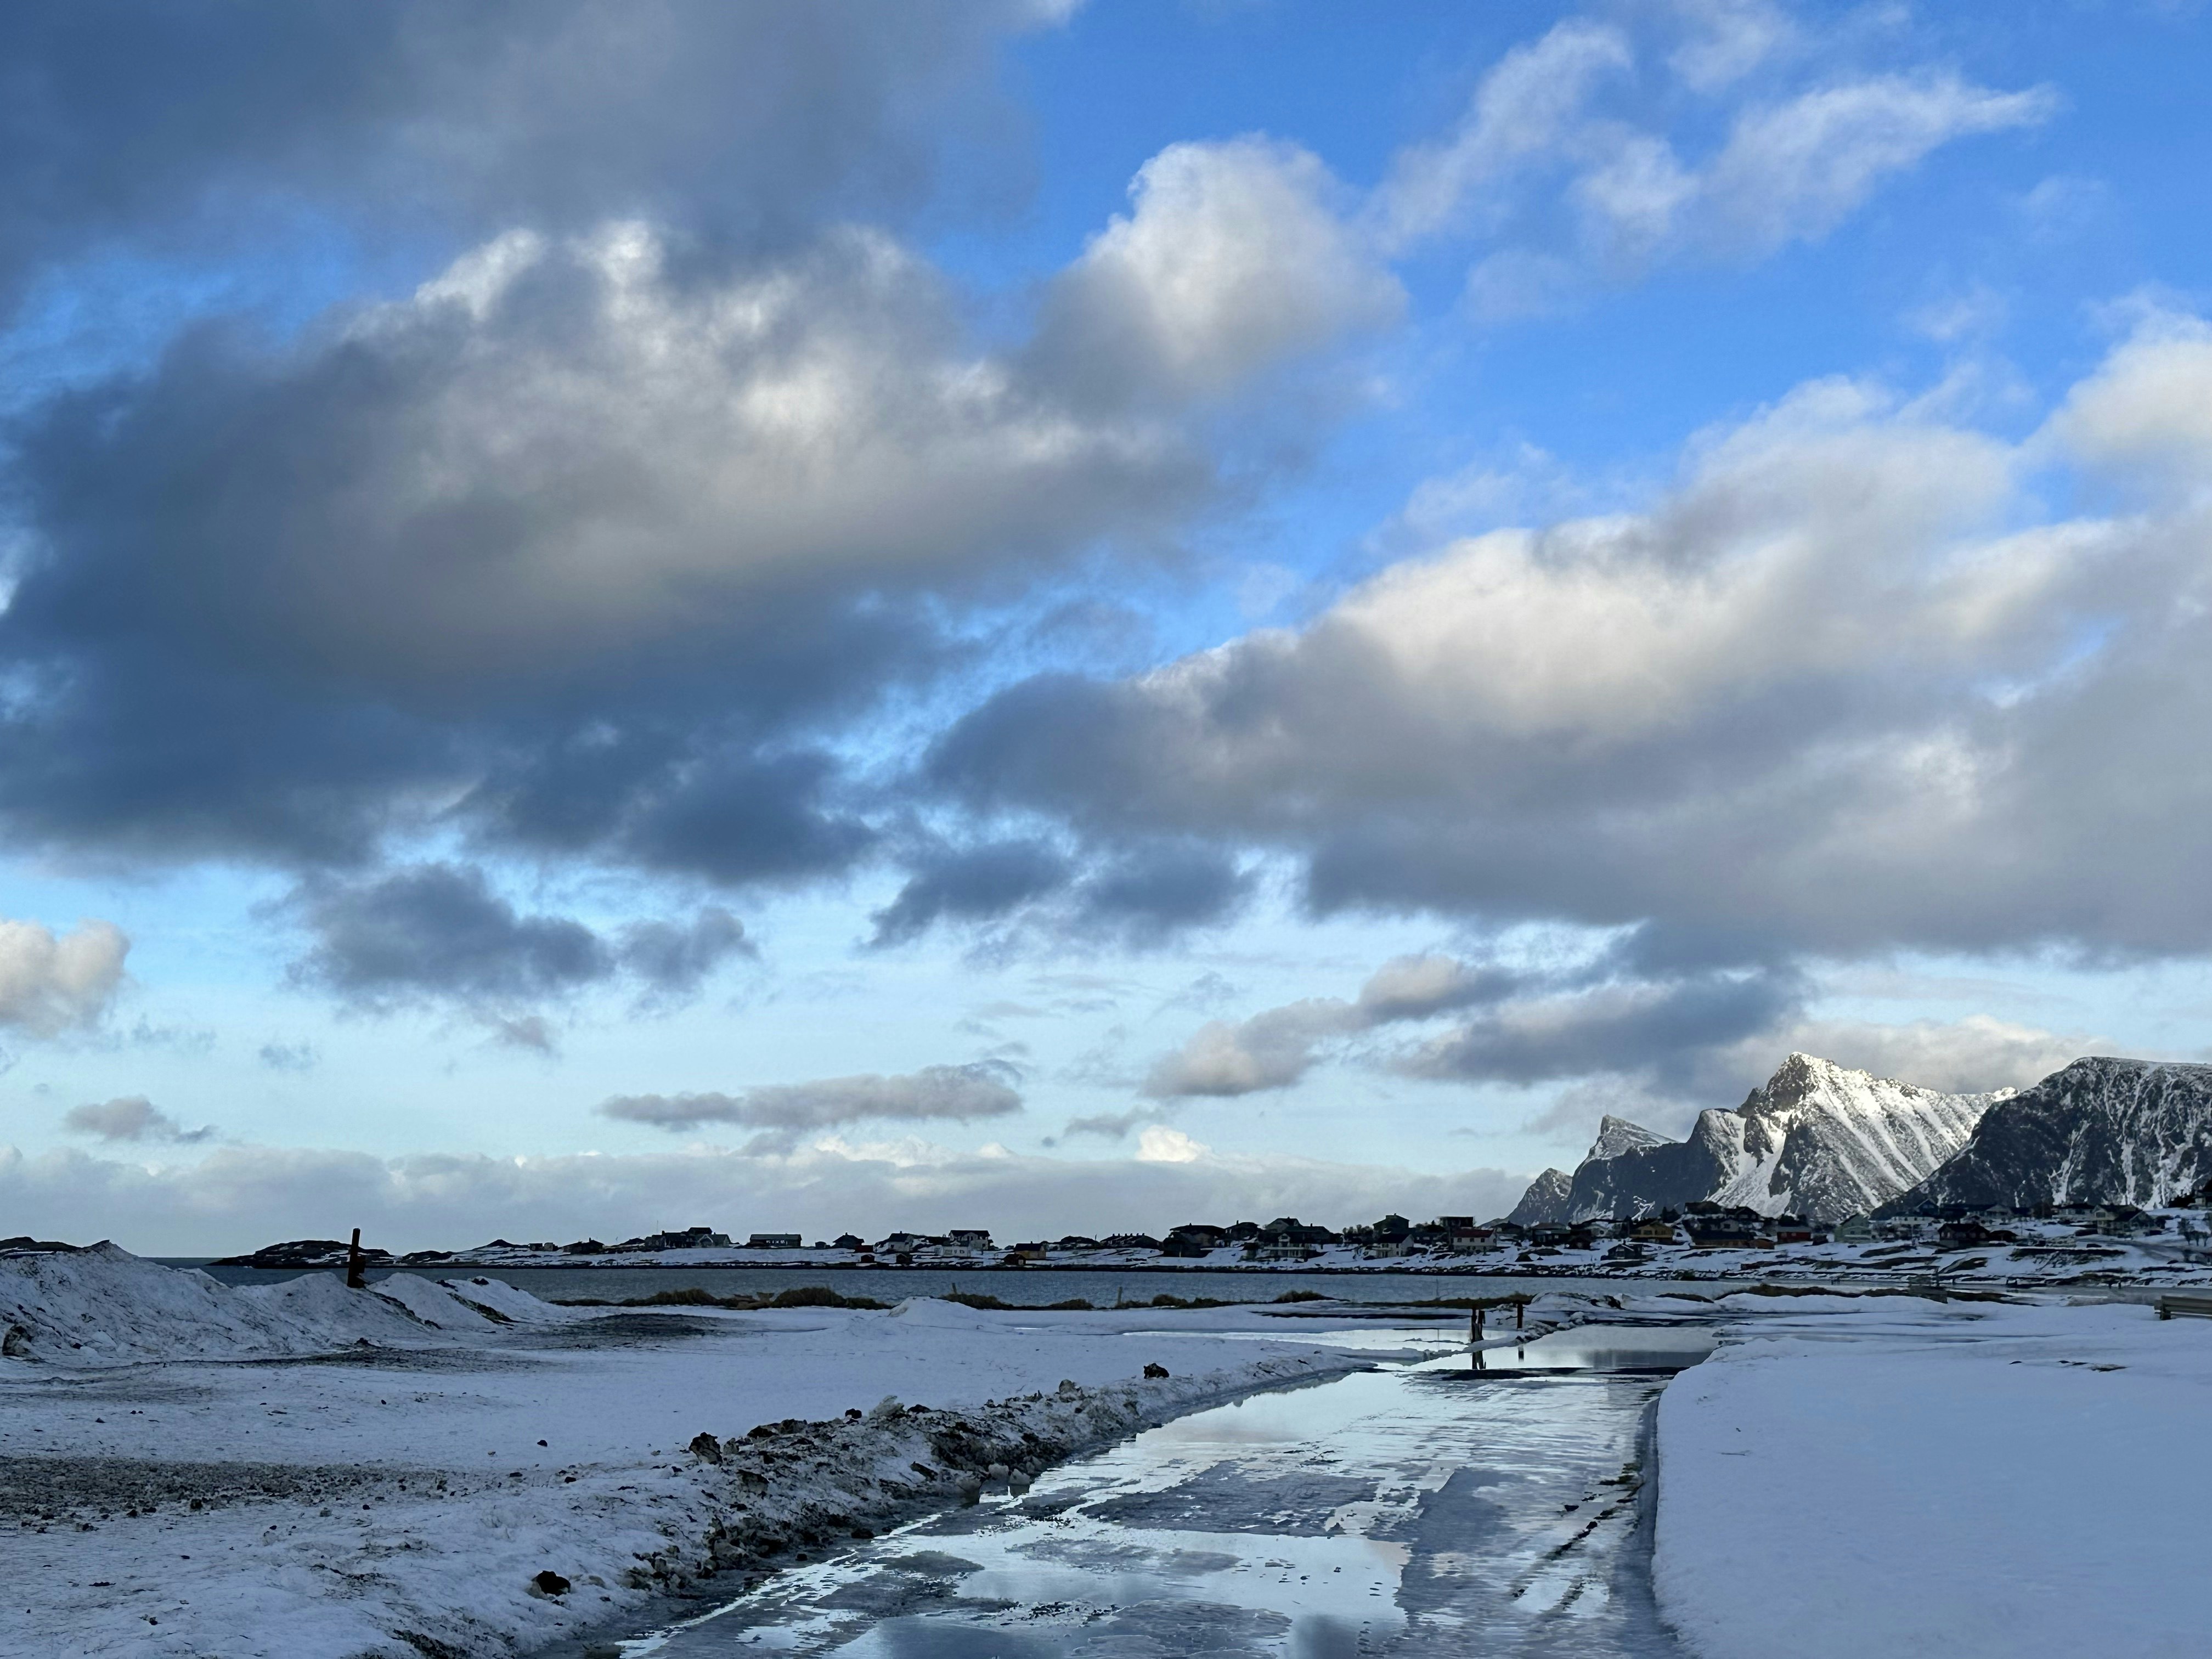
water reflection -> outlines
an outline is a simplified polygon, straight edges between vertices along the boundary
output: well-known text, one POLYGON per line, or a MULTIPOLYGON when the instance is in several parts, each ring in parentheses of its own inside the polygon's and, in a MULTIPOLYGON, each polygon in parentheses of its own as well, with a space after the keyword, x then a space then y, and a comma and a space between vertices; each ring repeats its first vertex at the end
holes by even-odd
MULTIPOLYGON (((1328 1659, 1352 1655, 1662 1655, 1677 1651, 1652 1611, 1642 1555, 1639 1431, 1663 1379, 1651 1372, 1692 1363, 1706 1345, 1703 1331, 1607 1328, 1548 1336, 1489 1353, 1483 1386, 1472 1389, 1467 1350, 1194 1414, 1041 1478, 1025 1497, 994 1493, 975 1508, 921 1522, 834 1561, 798 1569, 711 1615, 628 1649, 674 1659, 771 1652, 879 1659, 1328 1659)), ((1398 1332, 1402 1346, 1434 1333, 1398 1332)))

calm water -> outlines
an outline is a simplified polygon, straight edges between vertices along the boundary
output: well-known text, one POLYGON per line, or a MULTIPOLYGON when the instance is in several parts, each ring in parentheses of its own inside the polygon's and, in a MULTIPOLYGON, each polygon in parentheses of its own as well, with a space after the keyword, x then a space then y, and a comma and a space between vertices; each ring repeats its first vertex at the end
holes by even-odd
MULTIPOLYGON (((1572 1331, 1486 1355, 1491 1371, 1475 1372, 1464 1352, 1195 1413, 1042 1477, 1024 1497, 998 1492, 975 1507, 918 1523, 828 1561, 795 1568, 708 1615, 622 1644, 625 1655, 684 1659, 776 1654, 894 1659, 1350 1659, 1352 1656, 1672 1656, 1680 1652, 1651 1605, 1639 1445, 1663 1375, 1701 1358, 1711 1340, 1703 1329, 1604 1328, 1572 1331)), ((1376 1346, 1438 1342, 1435 1331, 1376 1331, 1376 1346)))
MULTIPOLYGON (((1146 1302, 1161 1293, 1237 1301, 1268 1301, 1297 1289, 1350 1301, 1390 1303, 1564 1291, 1645 1295, 1674 1290, 1714 1296, 1753 1280, 1656 1281, 1476 1274, 1186 1271, 1124 1271, 1075 1269, 969 1270, 814 1267, 493 1268, 432 1266, 407 1269, 429 1278, 493 1277, 544 1299, 621 1299, 695 1285, 717 1294, 746 1294, 817 1285, 890 1304, 908 1297, 941 1295, 956 1288, 994 1295, 1012 1304, 1036 1305, 1079 1297, 1102 1307, 1146 1302)), ((207 1267, 204 1270, 228 1285, 272 1282, 300 1276, 299 1270, 207 1267)), ((371 1269, 372 1282, 386 1273, 371 1269)))

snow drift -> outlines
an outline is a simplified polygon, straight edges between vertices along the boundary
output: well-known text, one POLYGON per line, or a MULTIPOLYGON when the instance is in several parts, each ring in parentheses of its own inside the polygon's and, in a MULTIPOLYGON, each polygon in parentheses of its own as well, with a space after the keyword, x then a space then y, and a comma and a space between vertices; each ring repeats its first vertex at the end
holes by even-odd
POLYGON ((365 1291, 348 1289, 336 1274, 318 1273, 269 1285, 230 1288, 199 1271, 166 1267, 104 1243, 82 1250, 53 1250, 0 1257, 0 1345, 8 1358, 73 1367, 94 1367, 179 1359, 218 1360, 306 1356, 358 1346, 407 1347, 487 1335, 500 1322, 560 1322, 588 1314, 548 1304, 495 1280, 453 1281, 443 1285, 409 1275, 395 1275, 365 1291))

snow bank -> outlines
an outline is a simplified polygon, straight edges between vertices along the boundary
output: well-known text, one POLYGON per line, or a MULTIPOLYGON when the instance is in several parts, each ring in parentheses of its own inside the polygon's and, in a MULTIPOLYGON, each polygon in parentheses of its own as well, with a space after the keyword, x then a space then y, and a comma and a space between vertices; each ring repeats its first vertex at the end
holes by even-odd
POLYGON ((1702 1659, 1857 1659, 1867 1654, 1944 1654, 1954 1659, 2032 1659, 2106 1650, 2139 1656, 2198 1656, 2208 1650, 2202 1587, 2204 1492, 2212 1489, 2212 1322, 2160 1321, 2141 1306, 1972 1308, 1885 1298, 1830 1315, 1771 1304, 1756 1338, 1728 1346, 1672 1383, 1660 1403, 1656 1583, 1662 1610, 1702 1659))
POLYGON ((28 1254, 0 1258, 0 1341, 9 1359, 79 1368, 191 1358, 220 1360, 318 1354, 357 1346, 405 1347, 486 1335, 499 1323, 551 1324, 592 1316, 593 1310, 556 1308, 501 1284, 484 1279, 444 1287, 398 1274, 366 1291, 348 1289, 335 1273, 310 1273, 274 1284, 228 1288, 200 1271, 168 1268, 104 1243, 82 1251, 28 1254))

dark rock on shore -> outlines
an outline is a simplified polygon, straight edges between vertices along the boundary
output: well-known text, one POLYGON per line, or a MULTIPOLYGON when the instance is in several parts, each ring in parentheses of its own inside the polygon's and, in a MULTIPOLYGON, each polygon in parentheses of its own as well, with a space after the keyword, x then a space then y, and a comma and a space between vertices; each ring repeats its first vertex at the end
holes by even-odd
MULTIPOLYGON (((346 1241, 308 1239, 275 1243, 246 1255, 219 1259, 216 1266, 287 1269, 339 1268, 348 1265, 350 1246, 346 1241)), ((388 1265, 393 1259, 388 1251, 364 1246, 359 1254, 365 1266, 388 1265)))

